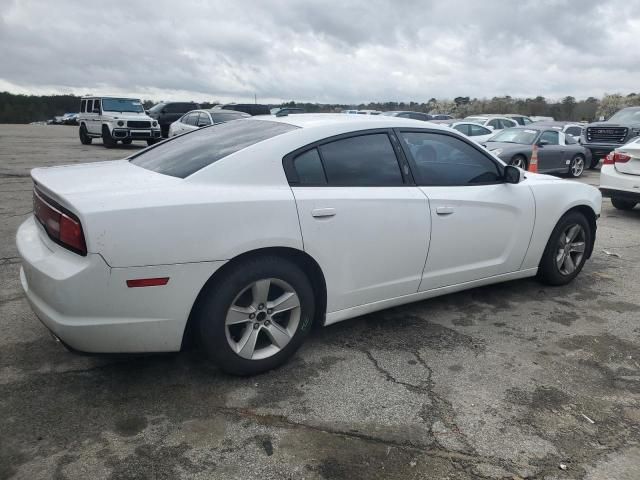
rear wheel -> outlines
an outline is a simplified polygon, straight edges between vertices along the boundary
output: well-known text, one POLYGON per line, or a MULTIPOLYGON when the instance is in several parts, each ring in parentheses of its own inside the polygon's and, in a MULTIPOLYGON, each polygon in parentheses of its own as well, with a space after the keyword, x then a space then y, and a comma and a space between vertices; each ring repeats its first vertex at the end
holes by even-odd
POLYGON ((122 144, 125 145, 130 145, 132 143, 132 139, 124 139, 123 141, 122 139, 122 144))
POLYGON ((105 125, 102 129, 102 137, 103 143, 106 148, 113 148, 117 145, 117 141, 112 137, 107 126, 105 125))
POLYGON ((585 160, 582 155, 578 154, 579 155, 574 156, 571 161, 568 173, 570 177, 577 178, 583 174, 585 166, 585 160))
POLYGON ((300 346, 311 329, 315 306, 313 291, 309 280, 304 272, 294 263, 280 257, 262 257, 241 262, 204 290, 196 310, 194 319, 201 344, 206 352, 225 372, 238 375, 252 375, 272 369, 284 363, 300 346))
POLYGON ((518 167, 524 170, 527 170, 527 161, 525 157, 521 155, 516 155, 511 159, 510 164, 511 165, 518 167))
POLYGON ((611 200, 612 203, 615 208, 621 210, 631 210, 636 206, 637 202, 627 200, 619 199, 621 198, 612 197, 611 200))
POLYGON ((588 250, 592 240, 592 232, 590 224, 584 214, 574 211, 566 214, 559 220, 549 239, 539 266, 538 277, 544 283, 551 285, 565 285, 572 281, 582 269, 586 260, 588 250))
POLYGON ((79 131, 79 137, 82 145, 88 145, 92 143, 92 138, 89 136, 85 125, 84 124, 80 126, 79 131))

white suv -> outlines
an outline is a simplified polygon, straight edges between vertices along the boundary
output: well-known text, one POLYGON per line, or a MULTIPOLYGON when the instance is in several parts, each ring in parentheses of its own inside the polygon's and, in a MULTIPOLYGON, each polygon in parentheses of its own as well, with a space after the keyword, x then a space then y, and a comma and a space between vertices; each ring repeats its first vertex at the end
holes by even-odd
POLYGON ((623 210, 632 210, 640 201, 640 137, 618 148, 617 148, 606 156, 601 170, 600 181, 600 189, 604 197, 610 197, 614 207, 623 210))
POLYGON ((145 140, 149 146, 161 139, 161 131, 157 122, 146 114, 140 100, 132 98, 94 97, 83 97, 81 101, 80 111, 78 117, 80 142, 85 145, 91 144, 93 138, 102 138, 104 146, 108 148, 114 148, 119 141, 126 145, 130 144, 134 140, 145 140))

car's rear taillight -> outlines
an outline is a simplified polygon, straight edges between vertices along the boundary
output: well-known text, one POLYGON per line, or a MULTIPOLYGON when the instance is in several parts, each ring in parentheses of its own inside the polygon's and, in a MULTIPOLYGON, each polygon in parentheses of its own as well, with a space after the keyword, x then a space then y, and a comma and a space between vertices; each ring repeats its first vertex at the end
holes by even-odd
POLYGON ((49 199, 36 189, 34 189, 33 196, 33 206, 35 218, 40 222, 51 239, 62 246, 78 254, 85 256, 87 252, 83 231, 79 220, 73 214, 49 199))
POLYGON ((631 158, 629 155, 613 151, 611 152, 605 157, 604 162, 605 165, 612 165, 616 163, 624 163, 628 162, 631 158))

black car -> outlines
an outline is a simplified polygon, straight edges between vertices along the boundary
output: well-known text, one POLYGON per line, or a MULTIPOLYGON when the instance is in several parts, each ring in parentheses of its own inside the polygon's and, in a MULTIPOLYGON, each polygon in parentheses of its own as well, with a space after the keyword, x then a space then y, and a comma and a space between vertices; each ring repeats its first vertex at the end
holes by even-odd
POLYGON ((613 150, 627 143, 634 138, 640 136, 640 107, 628 107, 617 112, 608 120, 604 122, 597 122, 587 125, 582 140, 582 144, 592 152, 593 160, 590 168, 595 168, 601 159, 608 155, 613 150))
POLYGON ((229 110, 239 111, 247 113, 252 116, 257 115, 270 115, 271 113, 269 108, 267 105, 257 104, 225 104, 227 105, 222 105, 218 108, 229 110))
POLYGON ((189 111, 199 109, 200 105, 193 102, 161 102, 149 109, 147 113, 150 117, 158 121, 161 129, 162 137, 167 138, 170 125, 189 111))

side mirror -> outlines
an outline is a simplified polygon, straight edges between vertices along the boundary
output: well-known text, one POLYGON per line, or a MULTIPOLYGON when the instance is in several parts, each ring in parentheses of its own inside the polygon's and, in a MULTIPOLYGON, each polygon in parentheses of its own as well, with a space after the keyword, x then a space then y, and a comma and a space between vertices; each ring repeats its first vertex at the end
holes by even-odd
POLYGON ((525 172, 521 169, 512 165, 507 165, 504 170, 504 179, 505 183, 514 184, 519 183, 524 180, 525 176, 525 172))
POLYGON ((537 143, 538 146, 544 146, 549 144, 549 141, 547 140, 539 140, 537 143))

